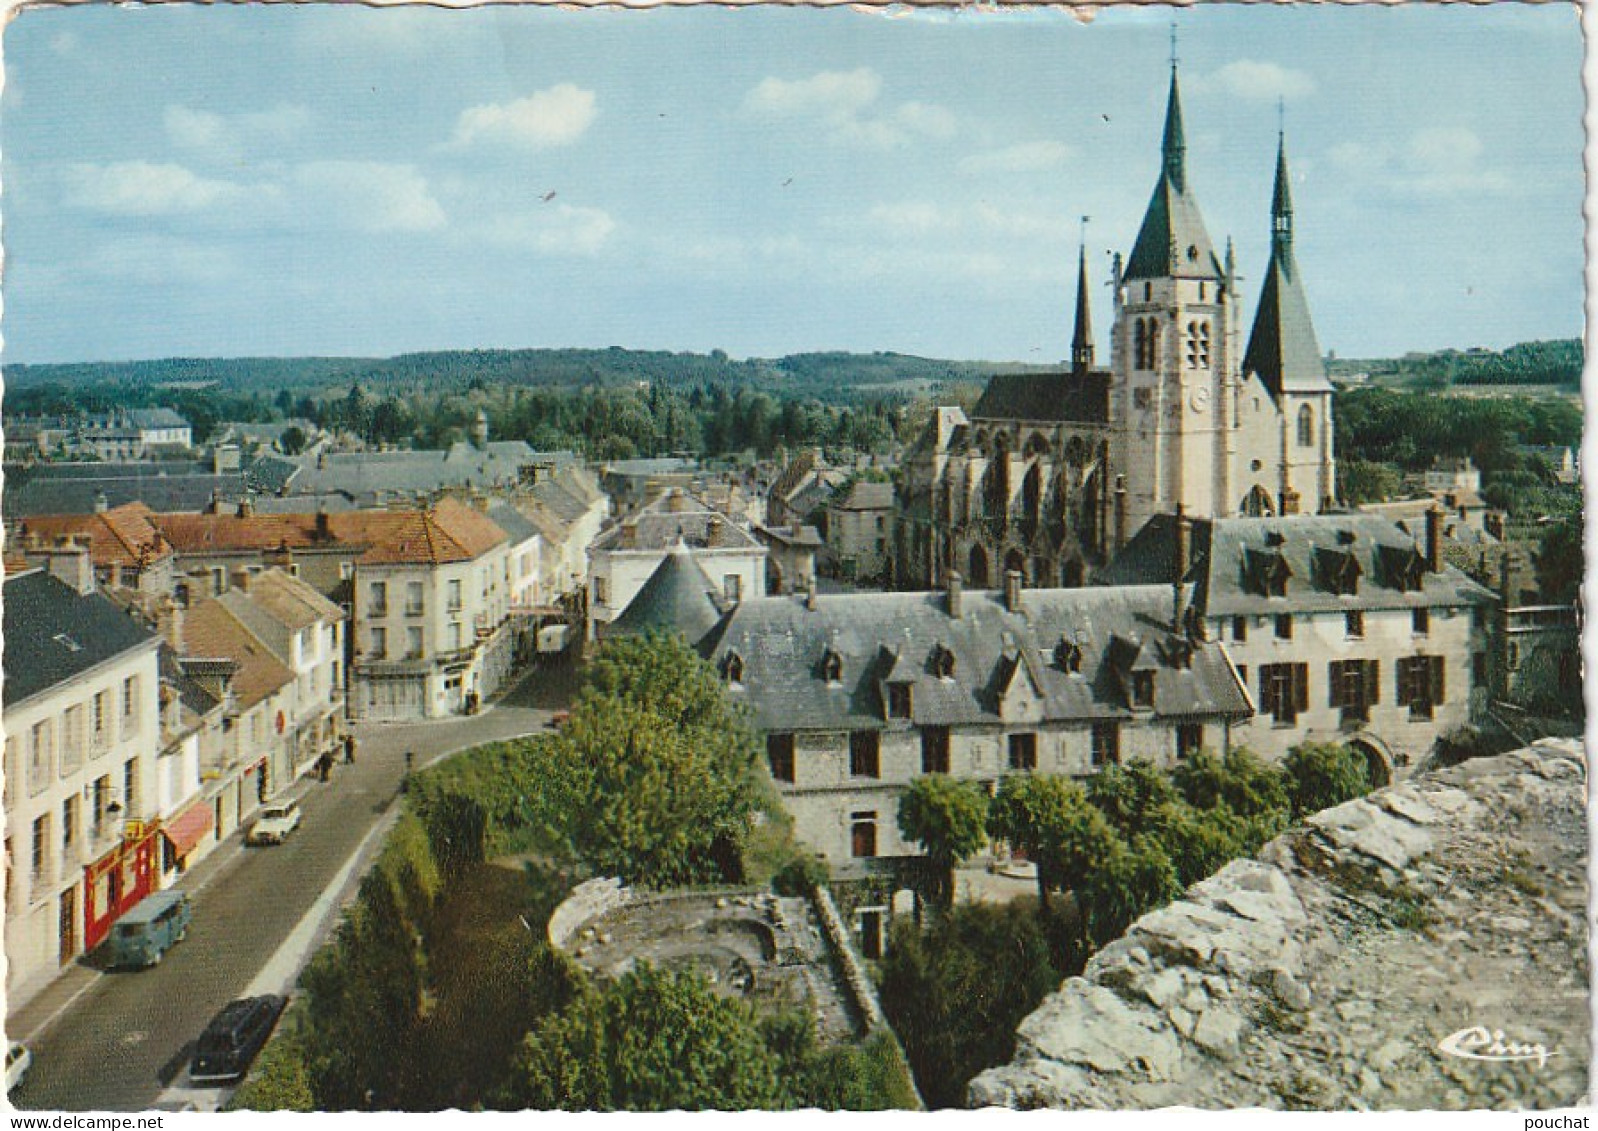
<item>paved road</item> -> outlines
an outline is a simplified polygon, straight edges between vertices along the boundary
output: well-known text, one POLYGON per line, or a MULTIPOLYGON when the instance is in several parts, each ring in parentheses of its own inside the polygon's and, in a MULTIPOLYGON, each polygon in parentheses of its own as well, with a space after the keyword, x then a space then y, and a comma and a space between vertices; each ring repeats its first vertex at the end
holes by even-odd
MULTIPOLYGON (((279 949, 339 875, 397 797, 406 750, 415 751, 418 768, 470 746, 543 729, 560 695, 535 673, 497 704, 476 717, 411 724, 368 724, 358 727, 360 753, 355 766, 338 765, 330 783, 302 782, 292 791, 302 797, 303 825, 283 846, 244 850, 236 837, 214 851, 178 885, 192 894, 195 916, 186 941, 169 951, 162 964, 142 971, 101 973, 78 965, 57 986, 7 1020, 8 1038, 29 1043, 35 1060, 27 1081, 9 1100, 21 1109, 134 1111, 148 1109, 169 1086, 182 1081, 195 1039, 220 1006, 260 984, 279 949), (63 1010, 67 990, 79 993, 63 1010)), ((292 983, 297 970, 286 970, 283 981, 292 983)))

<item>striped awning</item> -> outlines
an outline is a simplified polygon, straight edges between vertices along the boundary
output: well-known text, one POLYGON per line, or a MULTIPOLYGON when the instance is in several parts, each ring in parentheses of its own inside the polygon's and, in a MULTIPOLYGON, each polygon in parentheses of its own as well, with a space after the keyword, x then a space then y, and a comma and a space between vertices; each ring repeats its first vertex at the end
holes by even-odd
POLYGON ((214 813, 210 803, 197 802, 172 821, 163 826, 162 833, 171 844, 177 856, 181 857, 189 854, 203 837, 214 827, 214 813))

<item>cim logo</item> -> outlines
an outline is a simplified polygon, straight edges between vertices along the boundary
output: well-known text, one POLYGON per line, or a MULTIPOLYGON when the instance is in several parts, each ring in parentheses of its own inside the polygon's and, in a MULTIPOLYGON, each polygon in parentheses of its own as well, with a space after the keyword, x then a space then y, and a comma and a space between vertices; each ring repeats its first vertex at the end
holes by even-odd
POLYGON ((1484 1026, 1472 1026, 1458 1031, 1444 1038, 1437 1046, 1444 1054, 1457 1058, 1488 1062, 1518 1062, 1535 1061, 1540 1069, 1552 1057, 1558 1055, 1557 1051, 1550 1051, 1541 1043, 1523 1043, 1506 1039, 1504 1030, 1490 1030, 1484 1026))

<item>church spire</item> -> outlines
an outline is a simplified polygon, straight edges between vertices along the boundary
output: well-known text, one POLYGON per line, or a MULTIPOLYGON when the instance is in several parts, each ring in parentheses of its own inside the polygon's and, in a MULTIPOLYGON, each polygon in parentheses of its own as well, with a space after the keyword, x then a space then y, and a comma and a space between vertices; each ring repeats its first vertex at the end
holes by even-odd
POLYGON ((1331 391, 1316 338, 1292 246, 1292 209, 1284 139, 1280 139, 1271 211, 1272 223, 1271 257, 1243 364, 1244 372, 1257 374, 1273 394, 1331 391))
POLYGON ((1185 193, 1185 142, 1176 63, 1173 55, 1165 125, 1162 146, 1163 163, 1165 176, 1179 193, 1185 193))
POLYGON ((1084 373, 1091 369, 1094 361, 1094 349, 1091 319, 1084 238, 1079 254, 1079 273, 1074 330, 1071 353, 1072 372, 1084 373))
POLYGON ((1289 248, 1292 241, 1292 222, 1293 210, 1290 191, 1290 183, 1285 154, 1285 134, 1279 133, 1279 141, 1276 174, 1272 203, 1272 229, 1273 253, 1280 248, 1289 248))
POLYGON ((1125 275, 1128 279, 1186 278, 1221 279, 1222 270, 1186 182, 1185 139, 1177 68, 1173 49, 1172 65, 1163 139, 1160 175, 1127 263, 1125 275))

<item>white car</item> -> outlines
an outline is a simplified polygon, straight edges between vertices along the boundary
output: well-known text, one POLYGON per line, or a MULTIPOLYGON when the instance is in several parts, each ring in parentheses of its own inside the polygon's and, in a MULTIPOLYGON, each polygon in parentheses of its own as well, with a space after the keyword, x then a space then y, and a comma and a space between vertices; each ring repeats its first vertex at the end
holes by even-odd
POLYGON ((8 1049, 5 1059, 4 1080, 6 1094, 10 1093, 23 1082, 31 1066, 32 1060, 31 1052, 23 1044, 11 1044, 8 1049))
POLYGON ((296 800, 267 805, 246 836, 246 843, 252 845, 280 844, 299 826, 301 819, 300 809, 296 800))

